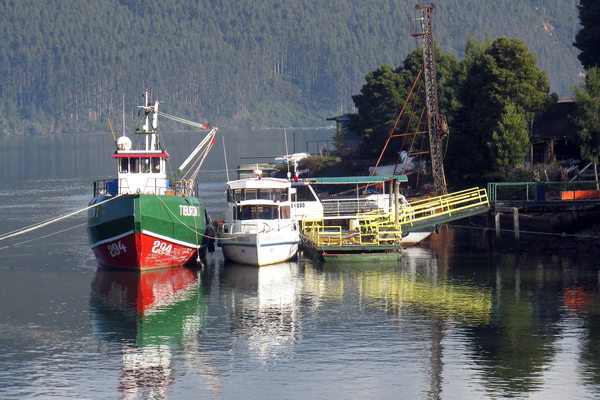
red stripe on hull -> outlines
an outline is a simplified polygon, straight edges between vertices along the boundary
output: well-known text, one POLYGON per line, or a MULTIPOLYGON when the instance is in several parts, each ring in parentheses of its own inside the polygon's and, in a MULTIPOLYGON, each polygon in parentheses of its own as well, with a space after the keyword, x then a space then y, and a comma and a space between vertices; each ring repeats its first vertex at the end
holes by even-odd
POLYGON ((176 244, 167 240, 159 239, 144 234, 136 233, 100 245, 93 248, 95 256, 99 264, 103 266, 109 267, 138 270, 173 267, 185 265, 195 261, 196 253, 196 249, 176 244))

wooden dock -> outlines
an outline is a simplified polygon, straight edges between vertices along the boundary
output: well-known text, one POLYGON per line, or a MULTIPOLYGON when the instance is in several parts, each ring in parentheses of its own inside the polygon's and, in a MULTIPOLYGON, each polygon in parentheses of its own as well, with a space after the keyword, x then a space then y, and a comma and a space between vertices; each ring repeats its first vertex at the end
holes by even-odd
POLYGON ((490 205, 493 216, 494 226, 496 237, 500 237, 501 226, 512 227, 515 238, 519 240, 521 231, 544 233, 558 233, 574 231, 588 223, 599 222, 600 208, 600 197, 598 189, 600 182, 594 181, 574 181, 572 182, 513 182, 489 183, 490 205))

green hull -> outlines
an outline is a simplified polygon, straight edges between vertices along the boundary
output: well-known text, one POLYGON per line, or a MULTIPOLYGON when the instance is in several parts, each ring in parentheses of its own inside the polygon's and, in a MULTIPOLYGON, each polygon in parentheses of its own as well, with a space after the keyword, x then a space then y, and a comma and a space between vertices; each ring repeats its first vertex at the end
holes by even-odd
POLYGON ((197 197, 141 194, 133 194, 114 197, 101 196, 94 198, 90 204, 103 203, 89 210, 88 219, 88 231, 90 244, 99 263, 104 266, 133 269, 141 269, 167 267, 182 265, 195 261, 198 250, 203 256, 209 243, 207 236, 212 236, 212 228, 203 205, 197 197))

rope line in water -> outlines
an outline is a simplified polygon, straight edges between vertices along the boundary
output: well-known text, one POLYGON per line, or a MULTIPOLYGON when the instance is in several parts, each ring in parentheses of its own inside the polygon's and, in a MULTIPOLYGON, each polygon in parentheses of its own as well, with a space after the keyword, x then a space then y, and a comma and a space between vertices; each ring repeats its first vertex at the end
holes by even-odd
MULTIPOLYGON (((573 234, 559 233, 543 232, 533 231, 519 230, 519 233, 540 235, 555 236, 563 238, 568 238, 566 237, 575 238, 600 239, 600 236, 594 235, 587 235, 573 234)), ((456 225, 450 225, 454 228, 459 228, 486 231, 495 232, 496 230, 495 228, 481 227, 470 226, 456 225)), ((513 229, 504 229, 502 228, 497 231, 504 232, 514 233, 516 231, 513 229)))
POLYGON ((82 224, 77 225, 58 231, 45 235, 35 238, 21 242, 15 244, 9 245, 2 247, 0 247, 0 251, 1 250, 11 247, 17 247, 23 244, 48 237, 68 231, 82 226, 86 225, 86 223, 82 223, 82 224))
POLYGON ((59 221, 80 213, 96 207, 102 204, 106 203, 115 199, 123 195, 119 195, 99 203, 92 205, 71 213, 64 215, 60 217, 45 221, 41 223, 31 225, 27 227, 0 235, 0 241, 13 237, 21 235, 38 229, 59 221))

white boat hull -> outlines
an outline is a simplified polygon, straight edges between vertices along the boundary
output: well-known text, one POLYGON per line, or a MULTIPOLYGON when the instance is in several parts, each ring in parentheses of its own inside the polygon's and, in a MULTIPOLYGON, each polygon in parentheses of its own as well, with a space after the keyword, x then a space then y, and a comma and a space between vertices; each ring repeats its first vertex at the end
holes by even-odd
POLYGON ((417 244, 428 238, 433 233, 431 232, 411 232, 406 235, 407 236, 402 237, 401 244, 404 246, 412 246, 417 244))
POLYGON ((236 263, 260 266, 278 263, 286 261, 297 255, 300 239, 298 231, 290 231, 272 230, 267 232, 249 233, 227 233, 219 232, 218 237, 218 244, 222 248, 225 259, 236 263))

